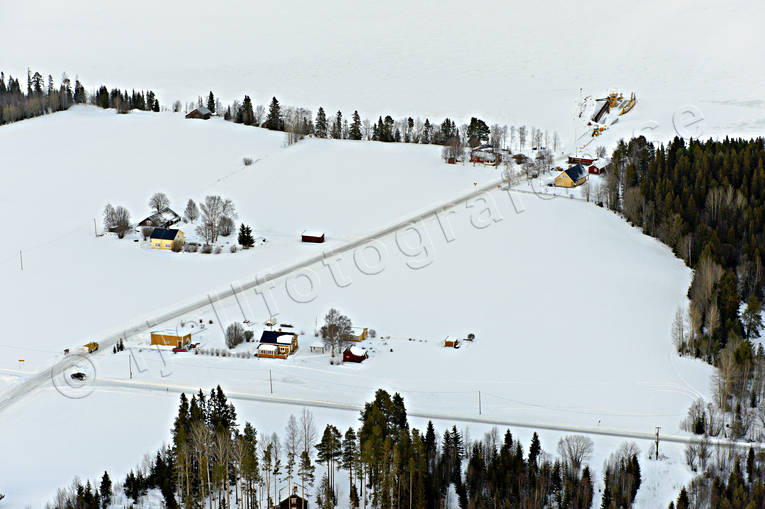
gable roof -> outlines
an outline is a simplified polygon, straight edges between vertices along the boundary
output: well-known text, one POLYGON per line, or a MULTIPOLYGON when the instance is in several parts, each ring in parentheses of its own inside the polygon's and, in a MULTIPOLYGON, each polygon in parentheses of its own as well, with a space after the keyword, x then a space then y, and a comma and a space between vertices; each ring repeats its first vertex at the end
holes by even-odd
POLYGON ((355 346, 349 346, 344 352, 344 354, 349 354, 354 357, 360 358, 364 358, 368 357, 367 351, 362 348, 355 346))
POLYGON ((151 239, 166 240, 175 240, 177 235, 180 230, 176 229, 154 228, 150 237, 151 239))
POLYGON ((161 212, 152 214, 139 223, 149 223, 153 225, 163 225, 169 223, 174 223, 180 221, 180 216, 174 211, 168 207, 165 207, 161 212))
POLYGON ((294 337, 294 333, 289 332, 279 331, 265 330, 262 334, 260 340, 261 343, 276 344, 290 344, 292 339, 294 337), (282 338, 280 342, 279 340, 283 336, 287 336, 291 339, 288 343, 285 338, 282 338))
POLYGON ((212 114, 212 112, 207 108, 203 106, 196 108, 190 112, 188 113, 192 113, 195 111, 196 111, 203 115, 212 114))
POLYGON ((581 179, 585 177, 587 173, 582 164, 578 163, 564 171, 571 179, 574 183, 581 179))

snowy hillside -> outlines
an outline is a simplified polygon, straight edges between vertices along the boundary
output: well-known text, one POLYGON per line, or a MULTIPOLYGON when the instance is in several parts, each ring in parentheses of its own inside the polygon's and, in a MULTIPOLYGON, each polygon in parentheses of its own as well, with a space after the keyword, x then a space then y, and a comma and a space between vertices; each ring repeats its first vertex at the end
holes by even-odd
POLYGON ((446 166, 440 159, 439 147, 308 140, 290 148, 282 148, 284 135, 216 120, 203 123, 184 120, 182 115, 139 113, 119 117, 112 112, 83 107, 46 117, 4 127, 0 143, 5 165, 15 171, 2 173, 0 212, 9 216, 23 209, 25 220, 8 224, 10 239, 0 247, 0 269, 7 291, 1 297, 4 309, 16 309, 3 320, 8 339, 1 342, 0 368, 19 368, 18 359, 26 360, 22 368, 33 372, 46 366, 67 347, 79 346, 97 335, 120 330, 123 324, 162 308, 285 263, 321 252, 314 246, 300 245, 300 233, 307 228, 325 229, 330 248, 399 217, 447 199, 477 182, 497 177, 495 170, 479 166, 446 166), (233 200, 241 220, 253 226, 254 232, 268 240, 251 251, 215 254, 157 252, 116 236, 94 237, 93 217, 101 233, 101 213, 106 202, 128 207, 135 223, 150 214, 148 199, 156 190, 168 193, 172 207, 181 213, 189 197, 201 202, 206 194, 220 194, 233 200), (152 291, 153 280, 175 281, 160 292, 152 291), (47 139, 46 151, 35 151, 34 145, 47 139), (241 165, 244 155, 255 160, 251 166, 241 165), (47 326, 30 330, 29 323, 39 321, 47 326), (23 251, 24 271, 20 271, 19 250, 23 251), (29 225, 44 225, 44 230, 29 225))
MULTIPOLYGON (((300 107, 374 121, 380 116, 427 118, 436 126, 448 116, 459 126, 475 116, 492 123, 539 128, 559 137, 554 166, 571 153, 590 154, 639 134, 659 143, 674 137, 760 137, 765 131, 765 68, 761 66, 765 4, 747 1, 549 2, 389 2, 363 4, 347 0, 274 2, 133 1, 127 15, 121 3, 0 1, 1 70, 24 82, 28 67, 59 80, 63 71, 87 85, 155 90, 164 111, 125 114, 88 105, 0 127, 0 217, 6 218, 0 250, 0 475, 1 509, 42 506, 75 477, 94 479, 107 467, 116 480, 168 440, 179 393, 222 386, 237 406, 240 424, 249 419, 261 433, 282 432, 289 415, 314 407, 318 425, 358 426, 358 409, 379 387, 402 394, 417 428, 432 418, 440 429, 455 424, 478 436, 500 421, 525 443, 538 428, 544 451, 554 455, 559 437, 574 432, 588 433, 596 444, 590 463, 599 491, 604 459, 627 438, 637 440, 644 476, 635 507, 666 507, 692 475, 685 462, 681 421, 696 398, 712 399, 713 366, 678 356, 669 335, 676 309, 687 308, 691 270, 667 247, 608 210, 581 199, 609 177, 605 173, 574 189, 546 187, 555 176, 549 172, 506 189, 498 167, 443 162, 440 146, 307 138, 287 147, 285 134, 213 118, 202 122, 168 110, 175 100, 187 104, 211 92, 226 104, 249 95, 255 105, 267 105, 275 95, 284 107, 300 107), (217 194, 234 202, 239 223, 251 225, 256 246, 235 252, 236 233, 222 239, 215 254, 155 250, 133 230, 123 239, 103 230, 102 213, 107 203, 128 208, 133 224, 150 215, 149 198, 158 191, 169 195, 171 208, 182 214, 187 201, 217 194), (68 349, 135 329, 182 329, 203 322, 197 353, 150 347, 148 333, 124 334, 127 351, 115 353, 108 347, 81 357, 90 370, 79 394, 54 384, 68 349), (363 363, 330 364, 329 354, 310 350, 328 309, 336 308, 376 336, 357 345, 370 355, 363 363), (225 348, 224 327, 238 321, 258 338, 271 318, 298 334, 299 350, 285 360, 256 357, 257 342, 225 348), (618 108, 593 124, 601 99, 614 92, 636 96, 635 107, 619 116, 618 108), (661 463, 647 460, 655 427, 679 442, 663 444, 661 463), (305 229, 326 233, 325 244, 301 243, 305 229), (444 347, 444 338, 467 338, 458 349, 444 347), (214 300, 211 296, 231 289, 237 296, 214 300), (183 305, 202 302, 192 312, 176 312, 183 305)), ((194 241, 197 223, 178 225, 194 241)))
POLYGON ((124 16, 107 4, 94 9, 91 2, 81 0, 65 3, 4 2, 0 7, 0 31, 8 39, 26 42, 4 50, 3 70, 23 77, 28 66, 55 75, 68 71, 92 86, 102 82, 122 88, 150 88, 156 91, 162 104, 191 100, 212 90, 227 103, 248 93, 256 104, 267 104, 275 94, 284 104, 349 114, 357 109, 363 117, 375 119, 380 115, 431 117, 431 122, 448 116, 462 122, 474 114, 492 122, 532 125, 559 132, 565 142, 573 137, 572 121, 580 94, 601 96, 611 88, 638 94, 633 125, 621 137, 644 127, 663 137, 674 135, 672 113, 688 106, 698 107, 706 119, 704 132, 711 135, 756 134, 765 126, 765 105, 757 92, 765 88, 765 70, 757 66, 762 40, 757 24, 765 15, 763 4, 750 2, 653 1, 641 3, 596 1, 584 6, 565 1, 520 3, 491 2, 473 9, 460 2, 414 3, 398 0, 367 5, 341 0, 329 2, 228 2, 211 9, 205 3, 137 1, 132 8, 147 16, 124 16), (29 39, 26 21, 45 28, 29 39))

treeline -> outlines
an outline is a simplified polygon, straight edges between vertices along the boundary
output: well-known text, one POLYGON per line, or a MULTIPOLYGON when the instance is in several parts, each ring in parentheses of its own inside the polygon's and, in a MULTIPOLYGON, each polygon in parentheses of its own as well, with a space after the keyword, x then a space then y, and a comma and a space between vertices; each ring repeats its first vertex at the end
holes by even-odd
POLYGON ((47 80, 38 72, 27 71, 26 91, 21 87, 19 79, 9 75, 7 81, 4 73, 0 71, 0 125, 68 109, 72 104, 83 103, 88 99, 85 90, 79 80, 75 80, 74 87, 65 72, 58 88, 55 84, 52 76, 48 75, 47 80))
MULTIPOLYGON (((423 432, 409 426, 403 397, 380 390, 361 412, 359 428, 349 427, 344 433, 330 423, 319 434, 311 413, 305 408, 299 418, 290 415, 283 437, 259 433, 248 421, 239 429, 236 411, 219 386, 206 396, 201 390, 190 399, 183 393, 172 429, 172 442, 114 486, 106 471, 99 485, 76 481, 70 490, 60 490, 57 499, 47 508, 68 509, 97 509, 120 497, 123 502, 138 504, 151 488, 161 491, 166 508, 249 508, 271 507, 292 492, 324 509, 337 507, 340 490, 336 477, 340 469, 347 473, 348 486, 342 489, 351 507, 390 509, 402 507, 438 509, 457 502, 464 509, 495 508, 590 508, 593 496, 593 482, 587 462, 592 452, 592 442, 584 436, 565 436, 558 444, 559 459, 545 453, 535 432, 526 454, 523 445, 507 430, 502 437, 496 427, 479 440, 472 440, 454 426, 438 436, 431 421, 423 432), (323 466, 321 476, 317 476, 317 466, 323 466)), ((636 456, 617 462, 606 480, 616 500, 632 500, 640 481, 636 456), (628 493, 623 497, 618 486, 627 486, 628 493)))
POLYGON ((691 408, 686 426, 690 431, 717 435, 723 431, 731 438, 760 435, 756 424, 762 412, 759 403, 765 394, 765 354, 761 346, 756 349, 751 340, 758 337, 762 328, 763 264, 765 253, 765 140, 760 138, 749 140, 685 141, 677 137, 666 146, 656 147, 640 137, 618 145, 612 156, 612 171, 607 180, 607 206, 623 213, 627 220, 668 245, 695 272, 688 293, 690 304, 687 310, 678 310, 672 328, 673 341, 680 354, 699 358, 719 368, 715 384, 717 409, 698 403, 691 408), (726 421, 726 413, 733 413, 732 422, 726 421))
POLYGON ((655 147, 640 136, 628 143, 620 142, 612 157, 613 172, 609 177, 609 207, 622 212, 629 221, 666 244, 695 271, 689 294, 691 304, 686 317, 686 327, 678 347, 681 352, 701 358, 711 363, 717 363, 723 350, 732 340, 755 338, 761 326, 756 319, 761 309, 764 282, 763 261, 765 254, 765 148, 764 139, 708 141, 675 139, 666 146, 655 147), (745 312, 739 313, 743 303, 745 312))
MULTIPOLYGON (((448 145, 458 141, 463 148, 469 146, 474 147, 487 142, 498 148, 516 147, 518 151, 533 147, 547 147, 557 151, 561 143, 557 133, 525 126, 490 125, 478 118, 472 117, 469 123, 459 125, 452 119, 446 118, 440 123, 431 123, 428 117, 424 119, 409 117, 395 119, 390 115, 380 115, 376 121, 362 118, 356 110, 348 117, 340 111, 330 115, 320 106, 315 115, 307 108, 282 106, 275 96, 267 108, 262 105, 254 105, 250 97, 246 94, 241 102, 235 101, 230 105, 224 107, 211 91, 206 100, 201 97, 194 103, 187 105, 188 110, 202 106, 232 122, 288 132, 290 143, 308 135, 323 138, 448 145)), ((181 111, 180 101, 174 104, 174 111, 181 111)))
POLYGON ((45 77, 38 72, 28 70, 25 90, 21 87, 19 79, 9 75, 7 80, 4 73, 0 71, 0 125, 68 109, 71 105, 89 103, 105 108, 113 108, 124 114, 133 109, 159 111, 160 107, 155 95, 152 91, 134 91, 130 93, 116 89, 109 90, 103 85, 91 96, 77 78, 73 84, 65 72, 57 86, 51 74, 45 77))
POLYGON ((725 449, 718 446, 714 450, 707 444, 700 444, 696 448, 702 455, 696 458, 692 468, 700 473, 686 487, 682 488, 676 501, 669 504, 669 509, 688 509, 698 507, 711 507, 716 509, 757 508, 765 507, 765 454, 761 451, 755 452, 751 447, 745 455, 733 449, 725 449))
POLYGON ((160 111, 159 101, 151 90, 145 92, 132 90, 130 94, 125 90, 113 89, 109 91, 106 86, 101 86, 96 92, 91 99, 91 103, 102 108, 114 108, 120 113, 126 113, 133 109, 158 112, 160 111))

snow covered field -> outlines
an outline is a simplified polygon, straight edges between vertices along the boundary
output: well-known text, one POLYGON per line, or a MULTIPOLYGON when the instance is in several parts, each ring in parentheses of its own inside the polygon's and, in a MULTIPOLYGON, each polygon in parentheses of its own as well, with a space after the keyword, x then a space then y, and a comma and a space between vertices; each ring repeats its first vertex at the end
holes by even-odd
MULTIPOLYGON (((157 428, 164 431, 175 403, 161 394, 164 386, 208 387, 220 383, 225 390, 261 394, 269 393, 269 374, 277 396, 360 403, 380 387, 402 392, 411 410, 477 416, 477 392, 482 392, 482 415, 496 418, 650 432, 659 424, 666 433, 678 433, 678 424, 690 402, 699 395, 708 396, 710 368, 702 363, 675 358, 668 335, 674 307, 683 300, 691 274, 665 247, 624 224, 617 216, 586 202, 561 198, 549 200, 497 191, 443 216, 443 222, 428 220, 418 230, 390 236, 373 245, 383 257, 377 259, 371 247, 341 257, 334 269, 344 287, 339 287, 328 268, 319 264, 287 282, 277 281, 270 296, 276 306, 268 310, 261 296, 251 291, 185 318, 229 322, 246 318, 261 322, 275 310, 278 318, 302 330, 300 353, 287 360, 241 359, 166 353, 162 357, 150 348, 136 354, 140 364, 133 364, 133 380, 157 384, 159 389, 142 393, 96 384, 90 397, 70 401, 49 388, 0 415, 0 427, 37 433, 22 424, 41 411, 29 409, 42 399, 80 430, 96 415, 101 429, 103 409, 115 405, 135 415, 147 414, 161 402, 169 407, 157 411, 157 428), (372 356, 362 365, 330 366, 328 356, 309 353, 313 327, 330 305, 348 313, 358 325, 372 327, 391 340, 376 339, 365 343, 372 356), (438 345, 446 335, 461 336, 474 331, 477 341, 454 351, 438 345), (315 282, 315 298, 302 304, 289 297, 287 287, 302 300, 311 293, 307 281, 315 282), (418 238, 424 239, 428 254, 418 249, 418 238)), ((67 445, 94 457, 75 466, 82 475, 96 475, 99 461, 122 473, 136 463, 135 451, 156 448, 161 439, 133 423, 129 450, 108 457, 91 446, 67 445)), ((643 507, 654 507, 655 498, 669 499, 689 474, 682 464, 682 446, 669 446, 670 460, 650 471, 643 507)), ((102 383, 129 379, 129 353, 102 352, 91 357, 102 383)), ((267 430, 279 429, 289 410, 275 411, 273 406, 238 401, 236 406, 255 407, 253 420, 267 430)), ((619 443, 618 439, 598 437, 596 469, 619 443)), ((222 347, 222 331, 210 326, 198 339, 208 348, 222 347)), ((64 482, 74 469, 70 461, 47 469, 51 481, 64 482)), ((46 495, 30 483, 18 495, 37 497, 46 495)), ((562 433, 543 433, 551 451, 562 433)), ((147 337, 131 338, 127 346, 140 347, 147 337)), ((0 475, 23 476, 23 468, 0 475)), ((109 443, 106 436, 93 438, 93 443, 109 443)), ((43 446, 36 454, 48 457, 43 446)))
POLYGON ((23 209, 25 221, 9 222, 7 240, 0 247, 0 272, 5 290, 0 297, 5 332, 0 343, 0 368, 19 368, 19 359, 24 359, 23 370, 38 371, 60 356, 64 348, 77 346, 165 307, 288 262, 320 253, 318 246, 299 243, 300 232, 307 228, 325 229, 330 248, 417 210, 445 200, 478 182, 497 177, 496 170, 480 166, 447 166, 441 161, 439 147, 311 140, 283 149, 284 135, 216 120, 206 122, 183 119, 183 115, 136 113, 124 116, 85 106, 61 113, 3 127, 0 145, 4 168, 0 190, 0 212, 11 217, 23 209), (231 254, 173 253, 142 248, 128 239, 93 236, 93 217, 102 232, 101 213, 106 202, 127 207, 136 222, 149 215, 148 198, 156 191, 167 192, 173 208, 181 214, 189 197, 199 202, 210 193, 233 199, 241 219, 269 241, 252 250, 231 254), (255 161, 250 167, 241 163, 245 155, 255 161), (19 268, 19 250, 23 251, 24 271, 19 268), (47 150, 33 149, 43 139, 47 150), (160 280, 164 290, 155 289, 160 280))
MULTIPOLYGON (((287 361, 221 358, 188 354, 171 355, 169 361, 147 351, 145 380, 192 385, 207 371, 209 380, 225 380, 229 389, 266 394, 270 369, 278 395, 356 403, 380 386, 401 392, 415 409, 436 412, 447 407, 471 414, 477 411, 477 393, 481 390, 486 414, 531 421, 605 426, 633 430, 650 430, 657 425, 675 433, 689 403, 700 395, 708 396, 710 368, 699 362, 675 357, 668 333, 675 308, 684 301, 691 274, 665 247, 624 224, 617 216, 593 205, 563 198, 546 199, 497 191, 487 195, 488 202, 477 200, 435 219, 341 255, 332 266, 317 264, 254 291, 247 291, 179 320, 211 319, 224 325, 245 319, 260 324, 272 315, 303 333, 299 353, 287 361), (374 328, 382 338, 366 342, 372 357, 362 365, 329 366, 329 358, 308 352, 315 328, 333 305, 349 315, 357 326, 374 328), (439 346, 446 336, 464 337, 472 331, 478 339, 456 351, 439 346), (160 366, 171 361, 171 377, 163 381, 160 366), (488 203, 496 207, 489 217, 488 203)), ((100 377, 127 378, 127 354, 98 356, 100 377)), ((223 329, 210 326, 198 339, 206 349, 223 347, 223 329)), ((130 344, 145 347, 149 338, 143 334, 130 344)), ((175 320, 163 326, 172 330, 180 322, 175 320)), ((234 351, 253 350, 246 343, 234 351)))
MULTIPOLYGON (((665 248, 610 213, 582 201, 493 191, 487 199, 376 242, 366 249, 345 253, 333 268, 320 264, 276 282, 270 296, 278 307, 267 310, 262 296, 250 291, 187 317, 215 320, 202 340, 209 349, 222 346, 220 325, 247 318, 260 324, 272 314, 302 330, 298 355, 282 361, 139 352, 145 369, 133 372, 136 382, 209 388, 219 383, 227 390, 266 395, 270 378, 277 396, 362 403, 378 386, 403 393, 410 410, 476 416, 480 390, 483 416, 650 432, 658 425, 674 434, 691 400, 710 393, 710 366, 675 356, 668 334, 676 307, 684 303, 691 272, 665 248), (308 352, 316 324, 332 305, 385 338, 369 341, 370 359, 361 365, 329 366, 328 357, 308 352), (439 347, 443 337, 475 333, 478 341, 455 351, 439 347)), ((728 2, 613 2, 491 3, 475 9, 458 2, 361 4, 348 2, 228 2, 213 9, 199 2, 132 2, 133 16, 116 15, 113 6, 74 2, 0 2, 0 31, 6 40, 0 69, 22 79, 28 66, 58 80, 63 70, 88 85, 155 90, 163 107, 213 92, 226 103, 249 93, 255 104, 267 104, 274 95, 285 105, 361 114, 362 118, 419 116, 438 123, 447 115, 461 124, 475 114, 490 123, 524 124, 558 132, 567 151, 589 142, 575 118, 580 98, 615 90, 637 93, 637 107, 589 145, 586 151, 640 133, 655 141, 675 136, 759 136, 765 129, 765 68, 759 66, 765 5, 743 0, 728 2)), ((330 249, 499 177, 493 168, 442 164, 439 147, 307 140, 285 149, 284 134, 217 121, 189 121, 171 113, 118 115, 88 107, 0 127, 0 214, 6 219, 0 251, 0 393, 60 359, 64 348, 77 346, 180 303, 330 249), (93 225, 107 202, 128 207, 135 222, 148 215, 148 198, 165 191, 180 214, 187 200, 217 193, 234 201, 242 220, 269 241, 247 252, 208 255, 151 251, 127 240, 94 236, 93 225), (297 235, 306 228, 326 231, 326 245, 300 245, 297 235)), ((95 477, 107 467, 118 479, 167 438, 178 394, 102 385, 82 400, 67 399, 49 385, 0 413, 1 452, 0 487, 7 496, 0 508, 39 506, 76 475, 95 477)), ((680 445, 665 445, 668 461, 657 464, 644 460, 649 444, 640 442, 644 481, 637 498, 639 508, 665 507, 690 476, 680 445)), ((295 407, 236 400, 240 416, 265 432, 280 431, 295 407)), ((104 351, 91 357, 101 380, 128 380, 129 354, 104 351)), ((595 477, 601 483, 601 463, 623 440, 596 436, 595 477)), ((316 409, 319 424, 355 425, 356 412, 316 409)), ((540 432, 543 448, 552 453, 561 432, 540 432)), ((527 446, 532 430, 512 429, 527 446)), ((141 349, 147 337, 131 337, 127 345, 141 349)))
POLYGON ((275 94, 283 104, 343 112, 347 118, 356 109, 370 120, 389 113, 396 118, 411 115, 441 121, 446 115, 464 122, 472 115, 507 124, 526 124, 558 131, 563 139, 571 137, 573 112, 579 95, 600 94, 610 88, 637 93, 638 103, 631 115, 649 132, 673 137, 673 114, 690 106, 699 107, 705 119, 704 133, 711 135, 760 134, 765 126, 765 104, 760 92, 765 86, 765 70, 751 63, 760 60, 763 37, 757 22, 765 17, 765 5, 747 0, 724 2, 681 0, 669 4, 657 0, 641 3, 597 1, 581 5, 561 0, 521 3, 489 2, 476 9, 457 1, 411 3, 401 0, 365 5, 345 0, 326 2, 228 2, 210 9, 203 3, 174 0, 165 2, 137 1, 133 8, 151 16, 120 16, 109 6, 94 7, 90 1, 76 0, 65 5, 54 2, 3 2, 0 6, 0 31, 9 40, 27 41, 3 52, 3 69, 23 77, 28 66, 58 78, 61 72, 77 73, 90 87, 104 83, 121 88, 152 88, 163 105, 190 101, 212 90, 227 103, 248 93, 256 104, 267 104, 275 94), (46 27, 29 39, 28 25, 46 27))

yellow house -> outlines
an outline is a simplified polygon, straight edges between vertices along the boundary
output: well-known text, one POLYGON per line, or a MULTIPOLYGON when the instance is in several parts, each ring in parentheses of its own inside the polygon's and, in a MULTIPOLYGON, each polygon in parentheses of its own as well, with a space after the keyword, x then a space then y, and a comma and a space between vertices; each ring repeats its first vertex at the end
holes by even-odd
POLYGON ((154 228, 150 237, 151 247, 154 249, 159 249, 172 250, 173 244, 177 241, 182 246, 185 242, 182 230, 161 228, 154 228))
POLYGON ((368 336, 368 328, 364 328, 354 327, 354 331, 360 330, 362 331, 358 334, 352 334, 348 339, 349 341, 360 342, 365 340, 368 336))
POLYGON ((587 173, 583 166, 579 163, 564 171, 555 178, 554 185, 557 187, 573 188, 583 184, 587 178, 587 173))
POLYGON ((151 345, 157 345, 179 347, 186 346, 191 343, 191 334, 187 334, 182 336, 173 333, 169 332, 151 332, 151 345))
POLYGON ((263 331, 258 349, 258 357, 277 358, 285 359, 296 351, 298 347, 298 335, 290 332, 274 331, 263 331))

